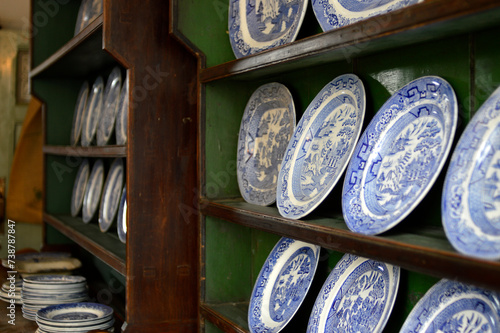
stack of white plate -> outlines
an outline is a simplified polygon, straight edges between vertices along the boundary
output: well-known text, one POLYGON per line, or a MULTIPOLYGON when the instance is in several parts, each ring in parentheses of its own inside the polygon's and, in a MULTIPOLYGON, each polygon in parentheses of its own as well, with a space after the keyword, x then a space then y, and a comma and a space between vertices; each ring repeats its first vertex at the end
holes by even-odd
POLYGON ((12 282, 9 280, 4 282, 2 285, 0 292, 0 300, 10 303, 12 298, 13 299, 15 304, 22 304, 21 298, 22 280, 19 279, 12 282))
POLYGON ((112 308, 103 304, 82 302, 84 303, 76 303, 56 305, 47 307, 38 311, 36 315, 36 321, 39 327, 38 332, 42 333, 61 332, 71 332, 76 333, 94 330, 106 330, 112 332, 114 321, 112 308))
POLYGON ((84 301, 88 299, 86 281, 85 277, 80 276, 62 275, 37 275, 24 278, 23 282, 21 298, 23 305, 22 311, 25 318, 34 321, 36 318, 37 311, 46 307, 53 305, 80 302, 84 301))

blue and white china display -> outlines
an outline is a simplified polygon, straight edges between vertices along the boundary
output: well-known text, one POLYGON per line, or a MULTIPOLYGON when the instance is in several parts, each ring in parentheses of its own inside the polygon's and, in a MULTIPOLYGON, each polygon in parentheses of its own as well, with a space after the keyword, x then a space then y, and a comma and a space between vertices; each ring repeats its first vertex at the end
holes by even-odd
POLYGON ((345 254, 329 275, 316 299, 308 324, 307 333, 344 332, 362 332, 379 333, 384 329, 393 307, 399 286, 400 274, 400 267, 350 254, 345 254))
POLYGON ((118 103, 116 119, 115 126, 115 133, 116 141, 117 145, 125 145, 127 141, 128 116, 129 110, 129 73, 127 69, 127 73, 121 90, 119 103, 118 103))
POLYGON ((338 77, 327 84, 317 95, 309 105, 299 122, 289 143, 282 164, 278 178, 277 193, 277 206, 281 215, 289 218, 298 219, 310 213, 326 198, 338 181, 346 167, 359 137, 363 123, 366 101, 364 85, 355 74, 346 74, 338 77))
POLYGON ((84 223, 89 223, 93 218, 96 212, 99 205, 104 181, 104 165, 102 159, 97 159, 94 163, 88 182, 85 193, 83 202, 82 211, 82 218, 84 223))
POLYGON ((122 243, 126 243, 127 225, 127 203, 126 186, 124 186, 122 193, 119 207, 118 212, 117 222, 118 224, 117 229, 117 233, 119 238, 122 243))
POLYGON ((89 93, 89 95, 82 121, 81 145, 85 147, 90 146, 93 142, 95 138, 97 127, 98 122, 100 118, 101 113, 103 104, 103 98, 104 82, 102 77, 98 76, 93 85, 89 93))
POLYGON ((75 106, 71 131, 70 142, 71 146, 76 146, 80 139, 82 127, 82 121, 86 107, 89 93, 89 85, 86 80, 82 85, 78 94, 75 106))
POLYGON ((230 43, 236 58, 239 58, 292 42, 296 39, 299 30, 303 20, 307 7, 308 0, 289 0, 285 1, 279 0, 229 0, 228 25, 230 43))
POLYGON ((302 303, 311 285, 318 264, 320 247, 315 245, 283 237, 278 241, 265 262, 257 278, 251 296, 248 313, 248 323, 250 332, 255 333, 260 332, 275 333, 283 329, 292 318, 302 303))
POLYGON ((103 105, 100 119, 98 125, 96 136, 98 146, 104 146, 109 142, 114 130, 116 117, 119 103, 122 84, 122 79, 120 67, 114 67, 108 77, 103 94, 103 105))
POLYGON ((400 333, 486 333, 493 333, 500 332, 500 294, 462 283, 443 279, 433 286, 420 300, 415 306, 407 318, 400 331, 400 333))
POLYGON ((318 21, 323 31, 326 31, 342 27, 370 17, 387 13, 422 1, 424 0, 312 0, 312 7, 318 21))
POLYGON ((109 229, 113 222, 117 212, 121 197, 124 179, 124 165, 121 158, 115 158, 108 172, 102 195, 99 212, 99 216, 98 220, 101 232, 105 232, 109 229))
POLYGON ((500 88, 497 88, 494 92, 475 114, 466 127, 453 153, 444 184, 442 200, 442 220, 447 237, 456 250, 467 255, 496 260, 500 259, 500 88))
POLYGON ((71 216, 75 217, 79 214, 81 209, 86 188, 90 172, 89 160, 85 158, 80 165, 79 169, 78 169, 74 184, 72 195, 71 206, 71 216))
POLYGON ((296 119, 293 99, 288 89, 282 84, 273 82, 260 86, 251 96, 246 106, 241 122, 239 134, 237 153, 237 180, 242 197, 249 203, 265 206, 275 203, 276 195, 277 179, 283 157, 289 141, 294 132, 296 119))
POLYGON ((454 90, 444 79, 434 76, 427 76, 412 81, 390 97, 373 118, 360 139, 347 169, 343 187, 342 204, 343 215, 349 229, 360 234, 374 235, 389 230, 405 218, 419 203, 431 188, 442 169, 451 148, 456 129, 458 109, 454 90))

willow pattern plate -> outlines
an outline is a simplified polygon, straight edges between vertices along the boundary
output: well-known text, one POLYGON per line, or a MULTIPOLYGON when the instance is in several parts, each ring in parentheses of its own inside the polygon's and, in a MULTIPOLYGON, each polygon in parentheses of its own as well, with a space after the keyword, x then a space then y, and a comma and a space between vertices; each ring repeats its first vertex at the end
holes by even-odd
POLYGON ((89 179, 85 193, 84 198, 82 210, 82 218, 84 223, 89 223, 93 218, 96 212, 99 205, 104 181, 104 165, 102 160, 98 159, 94 163, 89 179))
POLYGON ((81 209, 86 188, 90 172, 90 168, 88 159, 84 159, 81 164, 77 172, 75 180, 72 194, 71 207, 71 215, 74 217, 78 215, 81 209))
POLYGON ((98 121, 99 121, 102 109, 103 101, 103 94, 104 84, 103 79, 100 75, 95 81, 89 93, 87 104, 83 118, 82 130, 81 137, 81 144, 86 147, 91 145, 94 141, 96 133, 98 121))
POLYGON ((82 85, 78 94, 76 102, 75 107, 72 126, 70 139, 70 143, 72 146, 76 146, 80 139, 82 127, 82 120, 85 112, 89 91, 89 85, 86 80, 82 85))
POLYGON ((110 140, 114 127, 120 98, 120 94, 122 83, 121 70, 116 66, 111 72, 108 77, 103 94, 103 106, 97 130, 97 146, 105 146, 110 140))
POLYGON ((123 162, 121 158, 116 158, 113 162, 109 170, 103 191, 99 212, 99 216, 98 220, 101 232, 105 232, 109 229, 113 222, 119 205, 123 187, 124 171, 123 162))

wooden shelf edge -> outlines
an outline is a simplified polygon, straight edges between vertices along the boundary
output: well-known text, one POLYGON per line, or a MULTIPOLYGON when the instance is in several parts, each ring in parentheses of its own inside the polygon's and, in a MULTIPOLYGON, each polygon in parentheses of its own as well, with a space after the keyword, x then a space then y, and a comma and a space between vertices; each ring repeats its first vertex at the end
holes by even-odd
POLYGON ((499 22, 489 11, 495 10, 497 17, 500 12, 500 3, 495 0, 480 0, 472 2, 459 0, 439 0, 431 1, 427 0, 400 10, 377 16, 340 28, 302 39, 286 45, 204 69, 200 73, 200 82, 205 83, 252 72, 254 76, 256 70, 265 69, 269 71, 279 71, 286 66, 292 66, 287 69, 296 69, 319 64, 363 55, 392 47, 404 46, 420 42, 434 40, 447 36, 468 32, 471 28, 477 30, 499 22), (432 27, 438 23, 446 27, 433 32, 432 27), (474 21, 466 21, 473 16, 474 21))
POLYGON ((42 151, 46 154, 68 156, 91 157, 126 157, 127 155, 126 146, 122 146, 84 147, 78 146, 76 147, 70 146, 44 145, 42 151))
POLYGON ((124 276, 126 276, 126 267, 125 258, 121 258, 105 248, 94 240, 79 232, 72 227, 63 222, 62 220, 48 213, 44 212, 44 221, 56 229, 64 235, 95 256, 124 276))
POLYGON ((433 276, 457 280, 494 290, 500 291, 498 280, 500 273, 500 262, 479 259, 468 257, 459 253, 398 241, 397 237, 369 236, 358 234, 350 231, 317 224, 312 221, 299 221, 236 207, 227 202, 217 202, 204 199, 200 203, 202 214, 219 218, 252 228, 316 244, 325 248, 346 253, 347 252, 397 265, 403 268, 433 276))
MULTIPOLYGON (((245 329, 239 325, 235 323, 235 321, 219 312, 216 308, 217 306, 205 303, 200 305, 200 313, 202 317, 209 321, 223 331, 229 333, 249 333, 249 330, 245 329)), ((229 308, 232 305, 228 305, 229 308)))

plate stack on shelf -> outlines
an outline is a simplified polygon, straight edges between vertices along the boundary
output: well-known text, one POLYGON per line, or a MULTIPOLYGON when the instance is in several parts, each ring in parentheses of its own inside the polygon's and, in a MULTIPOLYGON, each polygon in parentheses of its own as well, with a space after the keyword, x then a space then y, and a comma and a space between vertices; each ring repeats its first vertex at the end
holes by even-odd
POLYGON ((0 292, 0 300, 9 303, 11 302, 11 299, 14 299, 14 303, 17 304, 22 304, 21 295, 22 284, 22 280, 6 280, 2 285, 0 292))
POLYGON ((57 305, 84 301, 88 299, 86 278, 81 276, 61 275, 39 275, 37 276, 29 276, 24 278, 21 295, 21 299, 23 303, 22 311, 25 318, 34 321, 36 318, 37 311, 46 307, 53 305, 57 305))
POLYGON ((85 332, 93 330, 100 330, 114 332, 113 325, 114 325, 113 310, 111 307, 97 303, 88 303, 77 303, 56 305, 47 307, 37 312, 36 317, 36 322, 40 328, 36 331, 40 333, 59 332, 85 332))

